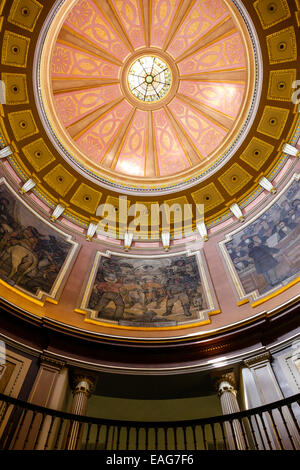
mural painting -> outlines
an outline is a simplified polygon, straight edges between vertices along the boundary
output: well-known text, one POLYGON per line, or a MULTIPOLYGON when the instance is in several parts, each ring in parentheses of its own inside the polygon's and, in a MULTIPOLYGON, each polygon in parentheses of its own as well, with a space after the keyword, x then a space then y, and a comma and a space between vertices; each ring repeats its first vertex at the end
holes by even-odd
POLYGON ((196 320, 200 312, 208 308, 203 286, 200 276, 196 256, 181 255, 156 259, 122 257, 114 255, 110 257, 101 256, 87 307, 95 312, 96 318, 112 320, 120 323, 129 322, 175 324, 179 321, 196 320))
POLYGON ((37 297, 39 292, 50 294, 74 244, 66 241, 60 233, 41 221, 38 217, 30 212, 3 184, 0 188, 0 278, 10 285, 17 286, 37 297))
POLYGON ((294 181, 289 187, 266 212, 240 231, 231 236, 231 240, 224 244, 245 294, 257 291, 260 295, 278 286, 287 284, 300 273, 300 253, 299 249, 300 239, 300 189, 298 181, 294 181))

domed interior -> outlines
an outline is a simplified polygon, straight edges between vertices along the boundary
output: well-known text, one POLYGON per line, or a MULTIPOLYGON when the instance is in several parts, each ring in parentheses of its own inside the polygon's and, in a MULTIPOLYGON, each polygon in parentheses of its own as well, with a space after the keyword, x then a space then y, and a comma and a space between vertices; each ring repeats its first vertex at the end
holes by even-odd
MULTIPOLYGON (((75 410, 72 395, 84 390, 86 401, 90 393, 90 414, 135 420, 150 419, 154 404, 156 419, 183 419, 231 412, 220 399, 229 393, 234 405, 247 410, 295 394, 300 390, 299 359, 300 203, 299 32, 300 2, 281 0, 245 2, 234 0, 12 0, 0 1, 1 80, 0 85, 0 391, 9 397, 17 397, 48 408, 75 410)), ((11 413, 0 425, 0 443, 14 435, 18 414, 11 413)), ((281 447, 271 422, 267 421, 275 448, 281 447)))
POLYGON ((242 138, 241 128, 245 125, 253 99, 255 76, 255 62, 252 39, 247 30, 248 25, 232 2, 196 2, 182 6, 179 1, 171 8, 165 4, 152 4, 152 10, 146 10, 138 3, 122 5, 119 1, 108 6, 90 1, 65 3, 52 19, 42 43, 40 74, 42 105, 56 139, 74 159, 92 175, 109 176, 115 183, 124 181, 135 188, 149 184, 158 188, 172 177, 173 184, 185 181, 193 175, 199 178, 202 172, 216 162, 242 138))

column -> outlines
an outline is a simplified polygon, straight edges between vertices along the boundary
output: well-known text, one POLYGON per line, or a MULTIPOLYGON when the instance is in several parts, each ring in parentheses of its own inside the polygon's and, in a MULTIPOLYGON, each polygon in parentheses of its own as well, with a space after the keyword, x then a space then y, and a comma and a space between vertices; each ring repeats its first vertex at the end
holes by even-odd
MULTIPOLYGON (((91 394, 96 380, 92 377, 81 374, 75 374, 72 381, 73 399, 71 413, 78 415, 85 415, 87 409, 88 399, 91 394)), ((80 449, 81 433, 81 428, 83 429, 78 422, 74 422, 68 432, 66 447, 69 450, 80 449)))
MULTIPOLYGON (((43 353, 40 358, 40 367, 28 399, 28 402, 45 407, 51 407, 56 409, 63 403, 67 386, 67 376, 65 363, 43 353)), ((42 449, 46 439, 47 431, 47 418, 45 419, 39 414, 34 417, 32 412, 27 412, 25 418, 19 417, 19 424, 17 428, 10 448, 16 450, 23 449, 42 449)))
MULTIPOLYGON (((267 352, 243 361, 250 372, 250 377, 244 373, 244 393, 246 397, 250 395, 252 400, 255 396, 255 402, 250 404, 251 407, 260 406, 278 401, 284 398, 271 365, 271 353, 267 352)), ((299 436, 294 424, 292 418, 288 409, 284 407, 281 415, 280 411, 273 411, 273 420, 268 412, 262 415, 263 421, 260 418, 261 425, 259 435, 262 436, 261 443, 266 449, 293 449, 292 440, 296 449, 300 449, 299 436)))
MULTIPOLYGON (((236 413, 240 411, 239 405, 237 399, 237 394, 235 378, 233 372, 229 372, 224 374, 217 380, 218 392, 218 397, 219 395, 223 415, 231 414, 232 413, 236 413)), ((230 422, 225 423, 225 427, 229 450, 242 450, 246 449, 245 434, 244 429, 242 429, 242 425, 237 420, 233 420, 231 424, 230 422)))

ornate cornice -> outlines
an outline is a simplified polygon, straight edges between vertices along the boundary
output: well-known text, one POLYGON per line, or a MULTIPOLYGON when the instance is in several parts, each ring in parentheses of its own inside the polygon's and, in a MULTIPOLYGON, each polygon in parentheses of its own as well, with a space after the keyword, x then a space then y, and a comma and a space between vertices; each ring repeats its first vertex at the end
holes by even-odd
POLYGON ((261 363, 268 362, 270 361, 271 356, 270 352, 266 351, 266 352, 250 358, 245 360, 244 359, 244 363, 247 367, 251 368, 251 366, 261 363))
POLYGON ((60 370, 64 367, 66 366, 66 362, 56 359, 58 358, 51 357, 45 354, 42 354, 40 357, 40 362, 43 366, 45 364, 49 366, 58 370, 60 370))

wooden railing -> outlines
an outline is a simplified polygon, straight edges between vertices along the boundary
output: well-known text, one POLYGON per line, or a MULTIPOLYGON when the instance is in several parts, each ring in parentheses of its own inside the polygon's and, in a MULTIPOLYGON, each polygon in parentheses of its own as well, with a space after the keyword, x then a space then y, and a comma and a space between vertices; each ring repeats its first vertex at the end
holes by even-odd
POLYGON ((300 449, 300 394, 277 402, 242 412, 209 418, 185 421, 163 422, 139 422, 108 420, 76 415, 42 407, 0 394, 0 450, 146 450, 277 450, 284 449, 295 450, 300 449))

